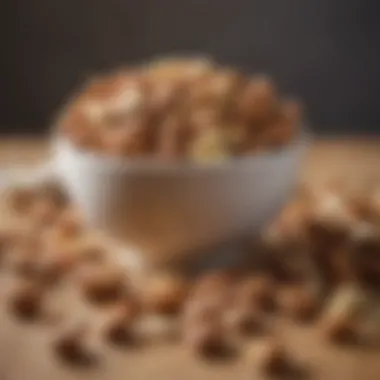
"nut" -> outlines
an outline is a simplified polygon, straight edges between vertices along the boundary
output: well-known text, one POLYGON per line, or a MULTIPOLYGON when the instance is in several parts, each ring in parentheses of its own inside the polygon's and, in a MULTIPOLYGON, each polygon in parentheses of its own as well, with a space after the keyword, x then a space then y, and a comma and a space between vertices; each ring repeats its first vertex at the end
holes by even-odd
POLYGON ((89 265, 89 266, 81 268, 81 273, 79 273, 79 283, 83 293, 88 300, 94 303, 104 303, 113 302, 120 299, 125 293, 125 275, 122 270, 118 267, 99 265, 89 265))
POLYGON ((83 233, 84 229, 83 222, 82 218, 77 210, 72 208, 67 208, 62 214, 57 222, 57 227, 59 232, 62 237, 67 238, 73 238, 78 236, 83 233))
POLYGON ((245 120, 252 124, 252 128, 256 129, 265 126, 265 124, 271 121, 275 118, 278 108, 278 100, 277 91, 274 85, 270 79, 263 75, 259 75, 251 79, 243 91, 238 102, 238 106, 240 113, 245 120))
POLYGON ((226 348, 226 344, 223 332, 218 324, 203 323, 203 324, 196 325, 192 328, 185 331, 185 343, 195 355, 200 356, 206 358, 211 358, 218 357, 224 354, 226 348))
POLYGON ((38 199, 32 204, 30 212, 30 216, 33 222, 39 226, 45 226, 50 225, 55 222, 58 217, 58 212, 59 210, 55 204, 52 200, 44 199, 38 199))
POLYGON ((258 311, 251 308, 235 308, 226 312, 225 318, 227 326, 239 333, 245 336, 255 334, 262 333, 264 330, 264 319, 262 313, 258 312, 258 311))
POLYGON ((261 350, 258 355, 259 359, 259 366, 262 372, 271 375, 279 375, 283 374, 287 372, 289 367, 290 361, 288 354, 282 344, 275 338, 271 337, 264 342, 260 348, 261 350))
POLYGON ((88 328, 81 324, 80 325, 68 328, 60 332, 54 341, 53 345, 53 349, 58 358, 68 364, 82 366, 86 366, 92 363, 94 359, 94 353, 87 341, 88 328))
POLYGON ((12 293, 9 296, 9 307, 11 311, 14 315, 20 319, 25 321, 34 320, 41 315, 44 294, 42 290, 39 286, 32 283, 22 283, 14 289, 12 293))
POLYGON ((119 345, 124 344, 129 344, 134 343, 136 338, 135 333, 133 327, 134 315, 130 313, 130 309, 123 307, 119 307, 112 312, 108 317, 108 319, 103 327, 103 333, 106 340, 113 344, 119 345))
POLYGON ((280 290, 278 300, 279 306, 282 311, 286 314, 298 321, 308 321, 316 316, 319 305, 319 301, 314 293, 303 285, 292 285, 280 290))
POLYGON ((325 320, 321 327, 321 331, 324 337, 325 337, 330 341, 338 344, 353 343, 358 340, 358 327, 355 322, 355 321, 347 317, 347 318, 342 317, 335 319, 325 320))
POLYGON ((252 305, 253 307, 257 307, 264 310, 271 310, 274 305, 274 287, 275 285, 271 278, 265 275, 254 275, 245 279, 237 286, 236 293, 236 305, 252 305))
POLYGON ((144 302, 148 310, 163 314, 171 314, 179 312, 186 297, 188 289, 187 282, 181 277, 165 273, 166 274, 161 274, 155 275, 149 279, 145 289, 143 289, 143 296, 144 302))
POLYGON ((6 198, 7 204, 11 210, 19 214, 27 214, 30 209, 32 205, 35 198, 35 193, 33 189, 24 186, 22 187, 11 189, 6 198))

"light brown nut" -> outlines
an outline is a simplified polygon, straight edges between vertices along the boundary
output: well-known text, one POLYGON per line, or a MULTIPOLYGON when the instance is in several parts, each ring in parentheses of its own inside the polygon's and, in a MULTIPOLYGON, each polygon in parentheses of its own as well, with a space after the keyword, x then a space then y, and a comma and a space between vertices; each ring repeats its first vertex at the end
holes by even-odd
POLYGON ((154 128, 148 124, 148 121, 144 120, 144 118, 139 116, 131 120, 127 121, 125 125, 122 125, 117 128, 111 128, 107 129, 102 132, 102 143, 104 152, 111 155, 130 157, 140 157, 148 153, 152 153, 153 147, 153 143, 152 139, 154 131, 154 128))
POLYGON ((261 312, 249 307, 237 307, 229 310, 225 312, 224 317, 225 323, 228 328, 229 329, 243 335, 243 336, 260 334, 266 331, 265 316, 261 312))
POLYGON ((29 215, 32 221, 36 226, 41 227, 52 225, 59 217, 59 209, 53 201, 46 198, 37 198, 34 203, 33 203, 29 212, 29 215))
POLYGON ((286 287, 279 290, 278 293, 277 301, 280 309, 283 313, 298 321, 308 321, 315 318, 320 306, 320 301, 317 297, 316 292, 309 289, 304 285, 299 284, 297 285, 291 285, 286 287))
POLYGON ((143 301, 148 310, 159 313, 168 314, 178 313, 181 309, 188 292, 188 285, 186 280, 179 276, 166 273, 160 273, 149 278, 143 290, 143 301))
POLYGON ((269 276, 265 275, 253 275, 243 280, 240 284, 237 285, 236 294, 236 305, 250 305, 259 308, 263 310, 269 310, 273 309, 275 303, 274 300, 275 293, 274 292, 275 288, 275 284, 273 280, 269 276))
POLYGON ((250 80, 249 82, 242 92, 238 101, 238 107, 242 118, 246 120, 252 124, 252 128, 261 128, 273 120, 276 116, 278 109, 278 98, 277 91, 273 82, 267 76, 259 75, 250 80))
POLYGON ((81 235, 84 231, 84 222, 82 217, 77 209, 70 207, 65 210, 60 216, 56 224, 57 233, 63 240, 77 237, 81 235))
POLYGON ((19 186, 21 187, 9 189, 7 193, 6 198, 7 206, 13 211, 19 214, 27 214, 29 211, 33 203, 35 198, 35 194, 34 189, 24 186, 19 186))
POLYGON ((184 116, 180 114, 173 114, 164 118, 161 124, 157 139, 156 154, 162 159, 169 160, 183 159, 187 152, 187 148, 191 134, 188 123, 184 116))
POLYGON ((112 266, 106 266, 99 264, 95 264, 93 265, 83 266, 78 274, 78 279, 79 285, 84 295, 90 302, 97 303, 105 303, 114 302, 121 299, 125 295, 126 287, 126 275, 121 268, 112 266))

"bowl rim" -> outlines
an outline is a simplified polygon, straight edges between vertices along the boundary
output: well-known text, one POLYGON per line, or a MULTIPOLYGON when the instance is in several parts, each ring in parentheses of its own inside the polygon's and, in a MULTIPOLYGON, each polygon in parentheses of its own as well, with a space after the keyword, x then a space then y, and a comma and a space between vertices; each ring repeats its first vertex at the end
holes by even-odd
POLYGON ((189 161, 181 161, 167 162, 147 157, 147 158, 130 159, 126 157, 117 157, 104 155, 97 152, 83 149, 77 147, 67 138, 57 133, 53 133, 51 145, 54 157, 60 151, 65 150, 69 155, 74 156, 81 162, 91 165, 93 165, 102 170, 109 170, 147 172, 168 173, 198 173, 202 172, 206 173, 246 166, 248 164, 264 162, 277 161, 298 150, 305 152, 309 146, 313 138, 312 132, 307 124, 302 124, 296 137, 288 144, 279 148, 269 149, 253 153, 248 155, 238 156, 226 160, 216 161, 211 161, 202 163, 189 161))

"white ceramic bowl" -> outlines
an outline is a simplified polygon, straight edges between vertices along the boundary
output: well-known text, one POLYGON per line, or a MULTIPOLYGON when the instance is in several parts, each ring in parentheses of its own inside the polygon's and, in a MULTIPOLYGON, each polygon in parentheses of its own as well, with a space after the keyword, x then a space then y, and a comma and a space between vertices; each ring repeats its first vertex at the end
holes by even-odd
POLYGON ((126 244, 138 247, 143 256, 152 262, 161 262, 172 258, 179 259, 202 248, 211 247, 250 231, 254 233, 259 231, 281 208, 287 200, 295 184, 301 163, 308 144, 308 136, 303 132, 292 144, 280 150, 252 156, 234 159, 225 163, 218 163, 202 166, 191 164, 170 164, 148 161, 131 161, 101 156, 79 150, 66 140, 59 138, 54 139, 53 166, 54 170, 75 202, 82 208, 85 217, 90 224, 101 229, 126 244))

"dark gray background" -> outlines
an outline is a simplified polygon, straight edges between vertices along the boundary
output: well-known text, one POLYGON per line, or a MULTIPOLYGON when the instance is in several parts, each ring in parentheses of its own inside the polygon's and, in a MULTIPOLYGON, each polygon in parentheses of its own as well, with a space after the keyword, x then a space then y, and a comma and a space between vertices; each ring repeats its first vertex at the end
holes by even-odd
POLYGON ((379 0, 162 0, 0 0, 0 41, 1 45, 0 82, 0 123, 2 132, 13 133, 27 132, 40 133, 46 131, 57 109, 80 82, 97 71, 144 59, 156 54, 175 52, 203 52, 211 54, 223 62, 236 65, 250 71, 266 72, 274 76, 284 91, 301 96, 307 104, 309 117, 315 130, 320 133, 375 133, 380 130, 380 11, 379 0))

